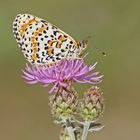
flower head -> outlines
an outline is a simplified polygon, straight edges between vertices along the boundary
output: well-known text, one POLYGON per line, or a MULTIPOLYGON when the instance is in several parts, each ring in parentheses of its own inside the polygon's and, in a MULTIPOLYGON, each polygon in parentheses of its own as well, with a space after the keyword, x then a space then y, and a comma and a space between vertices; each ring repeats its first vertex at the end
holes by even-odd
POLYGON ((53 88, 48 92, 51 93, 59 86, 66 88, 68 84, 68 83, 73 81, 75 82, 82 83, 97 84, 101 82, 101 80, 102 76, 98 76, 99 72, 92 72, 90 71, 94 70, 97 63, 96 62, 93 66, 89 66, 84 63, 83 59, 69 60, 64 59, 66 60, 61 60, 60 63, 54 65, 50 67, 44 65, 42 66, 26 66, 23 72, 23 77, 29 84, 44 83, 42 84, 46 87, 51 84, 53 84, 53 88))

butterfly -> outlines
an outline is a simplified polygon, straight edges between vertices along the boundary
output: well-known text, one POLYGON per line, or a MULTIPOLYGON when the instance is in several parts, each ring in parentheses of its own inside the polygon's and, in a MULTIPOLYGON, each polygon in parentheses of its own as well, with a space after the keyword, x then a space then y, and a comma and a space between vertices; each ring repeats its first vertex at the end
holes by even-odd
POLYGON ((40 65, 47 65, 56 63, 61 60, 64 59, 75 59, 80 58, 80 54, 81 55, 83 50, 87 47, 87 41, 85 40, 78 42, 69 35, 54 25, 43 19, 37 17, 30 14, 18 14, 13 22, 13 32, 19 47, 20 47, 22 52, 25 57, 31 64, 40 65))

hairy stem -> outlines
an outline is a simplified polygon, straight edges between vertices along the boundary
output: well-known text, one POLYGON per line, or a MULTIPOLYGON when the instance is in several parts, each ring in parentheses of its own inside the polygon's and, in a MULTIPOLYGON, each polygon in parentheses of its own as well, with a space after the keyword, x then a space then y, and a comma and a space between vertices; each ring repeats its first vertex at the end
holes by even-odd
POLYGON ((81 140, 86 140, 88 133, 88 132, 90 126, 90 122, 88 121, 87 120, 84 124, 83 132, 82 135, 81 140))
POLYGON ((74 131, 72 127, 70 126, 65 128, 67 129, 67 130, 70 137, 70 140, 76 140, 75 137, 74 131))
POLYGON ((68 132, 70 139, 71 140, 77 140, 75 138, 74 129, 71 123, 71 120, 69 119, 65 120, 64 120, 66 125, 66 129, 68 132))

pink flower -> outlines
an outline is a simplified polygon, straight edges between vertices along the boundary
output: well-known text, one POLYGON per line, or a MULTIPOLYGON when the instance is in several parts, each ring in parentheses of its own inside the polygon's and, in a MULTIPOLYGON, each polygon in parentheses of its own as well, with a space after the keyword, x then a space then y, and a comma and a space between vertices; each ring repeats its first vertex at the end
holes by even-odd
POLYGON ((44 65, 42 66, 29 66, 27 65, 23 71, 23 77, 26 81, 26 82, 30 84, 43 83, 44 86, 46 87, 51 84, 53 85, 53 86, 49 92, 50 93, 51 93, 59 86, 66 88, 67 86, 67 82, 65 81, 72 81, 83 84, 97 84, 101 82, 102 75, 100 76, 99 77, 99 72, 90 72, 94 70, 97 63, 91 66, 86 65, 83 60, 83 59, 68 60, 64 59, 66 60, 61 60, 60 63, 54 65, 50 67, 44 65))

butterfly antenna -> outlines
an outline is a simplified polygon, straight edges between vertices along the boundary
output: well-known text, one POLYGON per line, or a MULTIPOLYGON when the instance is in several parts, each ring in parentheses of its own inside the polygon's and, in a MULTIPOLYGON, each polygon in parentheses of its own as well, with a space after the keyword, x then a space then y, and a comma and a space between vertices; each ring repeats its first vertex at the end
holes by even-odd
POLYGON ((88 52, 82 57, 84 58, 88 56, 89 54, 89 52, 88 52))
MULTIPOLYGON (((101 52, 102 56, 106 56, 106 52, 96 47, 94 47, 97 51, 101 52)), ((87 45, 88 40, 91 39, 91 36, 88 36, 84 39, 83 40, 87 45)), ((90 53, 88 53, 86 54, 85 55, 84 57, 85 57, 90 53)))
POLYGON ((94 47, 97 51, 101 53, 102 56, 106 56, 106 52, 99 48, 95 47, 94 47))

